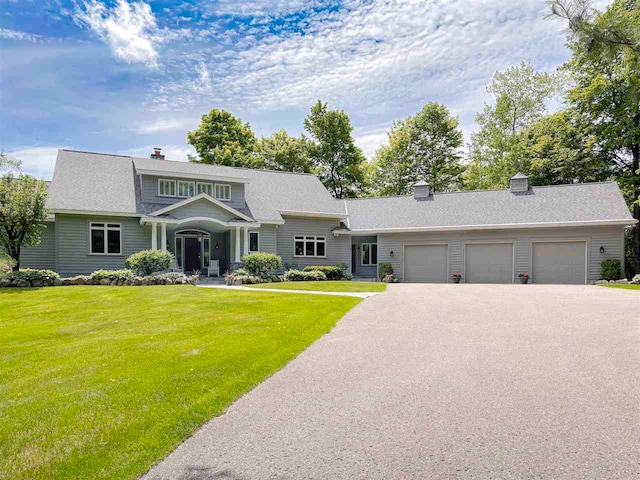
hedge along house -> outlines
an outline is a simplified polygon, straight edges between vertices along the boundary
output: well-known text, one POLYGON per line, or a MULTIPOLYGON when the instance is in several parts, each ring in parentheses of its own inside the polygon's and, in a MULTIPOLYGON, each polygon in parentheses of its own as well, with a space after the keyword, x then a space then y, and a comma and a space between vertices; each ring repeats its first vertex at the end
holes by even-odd
POLYGON ((467 283, 513 283, 519 273, 528 273, 534 283, 585 283, 599 279, 600 262, 607 258, 624 259, 624 228, 634 221, 615 182, 547 187, 530 187, 525 175, 516 175, 506 190, 450 193, 434 193, 426 182, 417 183, 411 196, 343 200, 334 200, 315 175, 259 170, 165 160, 158 149, 147 159, 60 149, 47 202, 51 215, 40 246, 25 249, 21 262, 23 266, 54 269, 64 276, 89 273, 99 268, 121 269, 127 256, 144 249, 168 250, 175 254, 179 270, 185 271, 217 269, 220 274, 240 264, 242 255, 256 251, 280 254, 285 264, 298 266, 347 264, 356 277, 376 278, 379 262, 391 262, 395 275, 405 282, 449 282, 453 272, 460 272, 467 283))

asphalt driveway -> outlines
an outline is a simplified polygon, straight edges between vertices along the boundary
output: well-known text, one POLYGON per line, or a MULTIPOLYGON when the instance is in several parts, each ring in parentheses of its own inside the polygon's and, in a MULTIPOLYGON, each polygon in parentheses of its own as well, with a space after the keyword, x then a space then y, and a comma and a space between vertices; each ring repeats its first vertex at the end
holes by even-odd
POLYGON ((485 285, 391 285, 387 293, 364 300, 329 333, 277 374, 235 403, 224 415, 213 420, 147 474, 147 479, 396 479, 455 478, 532 479, 637 478, 640 473, 640 292, 588 286, 485 285))

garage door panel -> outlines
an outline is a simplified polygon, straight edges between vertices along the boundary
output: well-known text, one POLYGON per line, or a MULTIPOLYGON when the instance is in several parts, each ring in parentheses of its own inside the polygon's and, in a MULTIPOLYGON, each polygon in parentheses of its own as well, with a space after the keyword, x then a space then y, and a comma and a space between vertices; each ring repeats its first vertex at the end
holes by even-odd
POLYGON ((448 249, 446 245, 408 245, 404 247, 404 281, 410 283, 444 283, 448 281, 447 262, 448 249))
POLYGON ((540 284, 584 284, 586 271, 586 242, 582 241, 576 241, 574 242, 534 242, 532 245, 532 282, 540 284))
POLYGON ((465 270, 464 275, 466 283, 513 283, 513 243, 494 243, 472 244, 465 245, 465 270))

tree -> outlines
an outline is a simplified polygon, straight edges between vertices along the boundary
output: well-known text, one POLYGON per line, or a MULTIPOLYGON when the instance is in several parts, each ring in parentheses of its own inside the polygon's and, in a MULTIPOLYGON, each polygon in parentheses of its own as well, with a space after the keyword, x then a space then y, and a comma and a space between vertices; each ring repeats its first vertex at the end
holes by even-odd
POLYGON ((262 137, 259 141, 256 148, 256 162, 262 168, 285 171, 305 173, 309 173, 313 171, 313 165, 309 155, 307 141, 303 136, 299 138, 292 137, 283 129, 275 132, 269 137, 262 137))
POLYGON ((446 191, 458 188, 464 168, 461 163, 461 149, 463 142, 463 134, 458 128, 458 119, 452 116, 445 106, 439 103, 429 102, 415 115, 395 123, 389 135, 389 144, 380 148, 376 153, 374 163, 376 170, 374 181, 378 195, 402 195, 411 193, 411 185, 420 180, 427 180, 435 191, 446 191))
POLYGON ((19 170, 21 166, 21 162, 18 160, 7 156, 4 152, 0 152, 0 170, 19 170))
MULTIPOLYGON (((564 68, 572 74, 574 86, 568 93, 568 104, 591 126, 598 139, 598 146, 607 157, 611 169, 628 201, 634 217, 640 220, 640 0, 614 0, 604 13, 595 12, 584 0, 552 2, 552 12, 569 21, 569 32, 568 45, 573 55, 564 68)), ((635 271, 640 273, 640 228, 636 224, 633 235, 633 248, 635 259, 635 271)))
POLYGON ((538 121, 546 112, 546 103, 558 89, 560 84, 558 77, 552 74, 536 72, 530 64, 523 62, 518 66, 510 68, 503 72, 497 72, 486 90, 496 97, 495 105, 485 105, 483 111, 476 115, 476 121, 481 129, 472 135, 469 150, 470 163, 465 174, 465 188, 472 189, 501 188, 507 186, 510 178, 520 169, 520 133, 538 121))
POLYGON ((356 146, 352 134, 353 128, 348 115, 343 110, 328 110, 327 104, 318 100, 304 122, 305 130, 310 134, 309 154, 320 179, 328 190, 337 198, 344 198, 353 197, 364 190, 365 173, 363 164, 366 160, 360 148, 356 146))
POLYGON ((19 271, 21 247, 26 246, 34 246, 39 244, 42 231, 44 228, 43 223, 47 215, 45 204, 47 193, 47 183, 27 175, 21 175, 17 178, 9 174, 0 178, 0 246, 14 261, 13 271, 19 271))
POLYGON ((188 132, 187 138, 189 143, 194 147, 199 157, 199 161, 190 156, 190 161, 197 161, 209 164, 215 164, 231 166, 254 167, 255 162, 254 151, 256 143, 256 139, 250 125, 241 121, 225 110, 213 109, 208 113, 203 115, 198 129, 188 132))
POLYGON ((532 184, 537 185, 548 185, 603 181, 608 179, 610 175, 610 169, 606 157, 600 150, 597 137, 593 134, 591 126, 583 122, 581 117, 574 110, 563 110, 542 118, 522 133, 520 150, 522 155, 521 166, 521 171, 528 175, 532 184))

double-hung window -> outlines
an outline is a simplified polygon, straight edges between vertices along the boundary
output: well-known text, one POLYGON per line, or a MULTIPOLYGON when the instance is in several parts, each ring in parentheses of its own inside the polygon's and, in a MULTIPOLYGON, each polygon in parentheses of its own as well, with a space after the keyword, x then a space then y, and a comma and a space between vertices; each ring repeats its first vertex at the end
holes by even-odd
POLYGON ((92 223, 90 225, 90 253, 94 255, 120 255, 122 252, 122 247, 121 224, 107 223, 92 223))
POLYGON ((294 256, 299 257, 326 257, 326 238, 317 236, 295 236, 294 256))
POLYGON ((259 252, 259 233, 257 232, 249 232, 249 251, 252 252, 259 252))
POLYGON ((158 179, 158 196, 172 197, 176 196, 176 181, 167 179, 158 179))
POLYGON ((191 181, 183 181, 179 180, 177 183, 178 197, 186 198, 194 196, 195 184, 191 181))
POLYGON ((213 197, 213 184, 209 183, 202 183, 198 182, 197 185, 197 194, 205 193, 208 195, 213 197))
POLYGON ((231 200, 231 186, 227 184, 215 184, 215 198, 221 200, 227 201, 231 200))
POLYGON ((361 265, 365 266, 370 265, 368 266, 373 266, 377 265, 377 244, 373 243, 362 243, 361 246, 361 265))

